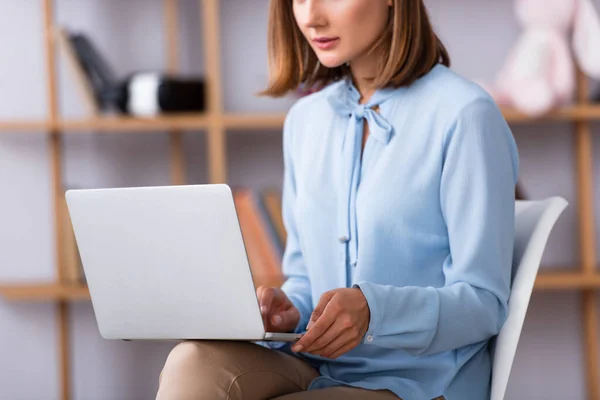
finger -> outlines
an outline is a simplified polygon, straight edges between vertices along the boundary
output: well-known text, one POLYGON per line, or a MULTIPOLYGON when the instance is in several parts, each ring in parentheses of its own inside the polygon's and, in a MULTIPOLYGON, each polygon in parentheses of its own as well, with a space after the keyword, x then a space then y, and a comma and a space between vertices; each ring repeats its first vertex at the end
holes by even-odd
POLYGON ((259 305, 260 313, 263 321, 263 325, 267 328, 268 322, 266 315, 266 308, 262 305, 263 303, 264 292, 266 288, 263 286, 259 286, 256 292, 259 305))
POLYGON ((337 337, 326 346, 323 348, 317 349, 313 352, 322 356, 323 357, 329 358, 347 344, 352 342, 356 340, 356 334, 350 330, 345 330, 337 337))
POLYGON ((337 350, 331 355, 327 358, 334 359, 335 359, 351 350, 357 346, 360 342, 360 340, 354 340, 348 343, 347 343, 337 350))
POLYGON ((262 299, 265 287, 263 286, 259 286, 256 290, 256 295, 260 306, 262 302, 262 299))
POLYGON ((313 325, 292 348, 293 351, 299 352, 312 345, 314 341, 324 334, 335 321, 342 309, 334 303, 329 303, 319 318, 313 325))
MULTIPOLYGON (((320 350, 327 346, 345 331, 353 328, 353 324, 349 315, 345 313, 336 312, 335 318, 331 326, 309 346, 304 349, 305 352, 312 352, 316 350, 320 350)), ((342 307, 336 307, 336 303, 332 300, 327 310, 330 311, 339 308, 341 312, 342 307)))
POLYGON ((315 353, 321 354, 321 350, 322 350, 327 346, 334 341, 348 330, 344 325, 340 323, 340 318, 337 318, 331 326, 318 338, 309 346, 304 349, 304 352, 315 353))
POLYGON ((337 292, 336 290, 331 290, 333 291, 326 292, 321 296, 319 301, 317 305, 314 309, 306 329, 310 329, 312 326, 319 318, 323 313, 325 309, 331 300, 337 292))
POLYGON ((275 288, 269 287, 263 289, 259 302, 262 316, 268 315, 270 311, 275 298, 277 294, 275 288))
POLYGON ((260 308, 262 305, 264 293, 265 286, 259 286, 256 290, 256 294, 259 305, 260 308))
POLYGON ((291 330, 295 328, 298 323, 299 317, 299 312, 295 307, 291 307, 291 308, 284 311, 278 312, 271 316, 270 321, 275 328, 280 329, 291 330))

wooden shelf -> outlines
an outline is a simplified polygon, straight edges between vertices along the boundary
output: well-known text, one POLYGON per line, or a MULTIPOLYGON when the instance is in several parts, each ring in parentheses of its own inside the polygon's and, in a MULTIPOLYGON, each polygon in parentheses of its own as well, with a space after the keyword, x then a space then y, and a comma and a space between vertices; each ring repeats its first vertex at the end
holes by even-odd
POLYGON ((172 115, 147 118, 133 117, 111 116, 60 120, 54 124, 49 121, 0 121, 0 132, 24 132, 59 131, 63 132, 67 134, 74 133, 91 131, 98 132, 151 132, 175 129, 205 129, 209 124, 209 119, 207 115, 203 114, 177 114, 172 115))
POLYGON ((274 113, 272 114, 226 114, 224 117, 224 125, 226 128, 237 129, 282 129, 286 114, 284 113, 274 113))
POLYGON ((557 271, 547 272, 539 274, 534 285, 536 290, 560 290, 583 289, 600 289, 600 272, 593 273, 589 274, 575 270, 573 271, 557 271))
POLYGON ((0 285, 0 296, 10 301, 79 301, 90 299, 89 289, 83 285, 70 285, 51 283, 32 283, 30 284, 12 284, 0 285))
POLYGON ((538 118, 533 118, 525 115, 511 108, 502 108, 503 115, 508 122, 517 123, 526 123, 550 121, 562 121, 567 122, 600 120, 600 104, 588 104, 584 105, 578 105, 566 106, 552 111, 538 118))
MULTIPOLYGON (((67 134, 90 131, 101 132, 151 132, 175 129, 183 130, 188 129, 206 129, 210 123, 210 116, 203 114, 181 114, 146 118, 139 118, 115 116, 61 120, 54 124, 48 121, 0 121, 0 132, 32 132, 58 130, 67 134)), ((222 116, 222 123, 225 128, 238 129, 282 129, 286 113, 260 114, 240 114, 232 113, 222 116)), ((214 117, 215 122, 219 122, 220 118, 214 117)))
POLYGON ((58 130, 67 132, 86 131, 93 131, 108 132, 112 131, 137 132, 150 132, 174 129, 203 129, 207 127, 210 119, 204 114, 178 114, 174 115, 144 118, 125 117, 117 116, 82 119, 63 120, 58 122, 57 126, 58 130))
POLYGON ((0 132, 13 133, 34 133, 48 131, 49 125, 46 121, 42 120, 4 120, 0 122, 0 132))
MULTIPOLYGON (((151 132, 175 129, 204 129, 209 127, 211 118, 209 114, 196 114, 177 114, 146 118, 136 117, 110 116, 60 120, 53 125, 50 121, 38 120, 24 120, 0 121, 0 132, 15 133, 40 132, 55 130, 71 133, 91 131, 98 132, 151 132)), ((591 121, 600 120, 600 104, 569 106, 551 112, 538 118, 532 118, 510 108, 502 108, 503 115, 509 123, 530 123, 556 121, 572 122, 577 121, 591 121)), ((222 123, 225 128, 234 129, 282 129, 286 113, 230 113, 222 116, 222 123)), ((214 116, 215 122, 219 122, 220 117, 214 116)))

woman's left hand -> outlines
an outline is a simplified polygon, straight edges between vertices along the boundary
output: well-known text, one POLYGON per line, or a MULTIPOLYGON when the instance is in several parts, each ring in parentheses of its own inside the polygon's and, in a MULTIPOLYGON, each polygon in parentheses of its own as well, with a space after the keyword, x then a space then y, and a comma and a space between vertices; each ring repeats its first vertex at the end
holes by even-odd
POLYGON ((349 351, 362 342, 363 337, 368 329, 370 318, 370 311, 367 301, 360 288, 342 288, 327 292, 322 295, 312 314, 305 334, 291 349, 296 352, 305 352, 324 357, 334 359, 349 351))

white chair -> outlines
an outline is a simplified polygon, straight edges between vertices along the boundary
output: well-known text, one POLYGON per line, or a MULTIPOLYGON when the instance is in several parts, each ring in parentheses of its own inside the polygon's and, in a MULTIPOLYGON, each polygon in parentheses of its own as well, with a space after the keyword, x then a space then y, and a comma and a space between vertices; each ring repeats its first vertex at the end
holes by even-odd
POLYGON ((534 284, 544 250, 549 236, 557 220, 568 204, 566 200, 560 197, 553 197, 540 201, 516 201, 515 218, 515 235, 513 265, 513 277, 511 294, 509 300, 509 314, 507 319, 495 341, 492 377, 491 400, 503 400, 506 390, 512 366, 534 284))

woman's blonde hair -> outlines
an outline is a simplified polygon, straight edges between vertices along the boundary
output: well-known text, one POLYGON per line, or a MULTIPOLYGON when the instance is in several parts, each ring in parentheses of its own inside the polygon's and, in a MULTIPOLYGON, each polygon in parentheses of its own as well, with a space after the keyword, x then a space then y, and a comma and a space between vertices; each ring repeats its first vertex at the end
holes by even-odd
MULTIPOLYGON (((393 0, 394 4, 387 24, 382 34, 371 51, 384 55, 379 70, 374 79, 373 86, 377 88, 406 86, 428 72, 438 63, 450 66, 449 54, 433 29, 423 0, 393 0)), ((343 65, 335 68, 326 68, 319 63, 316 55, 302 34, 296 23, 293 12, 293 2, 289 0, 270 0, 269 13, 268 36, 269 70, 270 74, 268 87, 261 94, 275 97, 282 96, 289 92, 298 88, 300 84, 308 88, 319 88, 349 75, 349 68, 343 65)))

